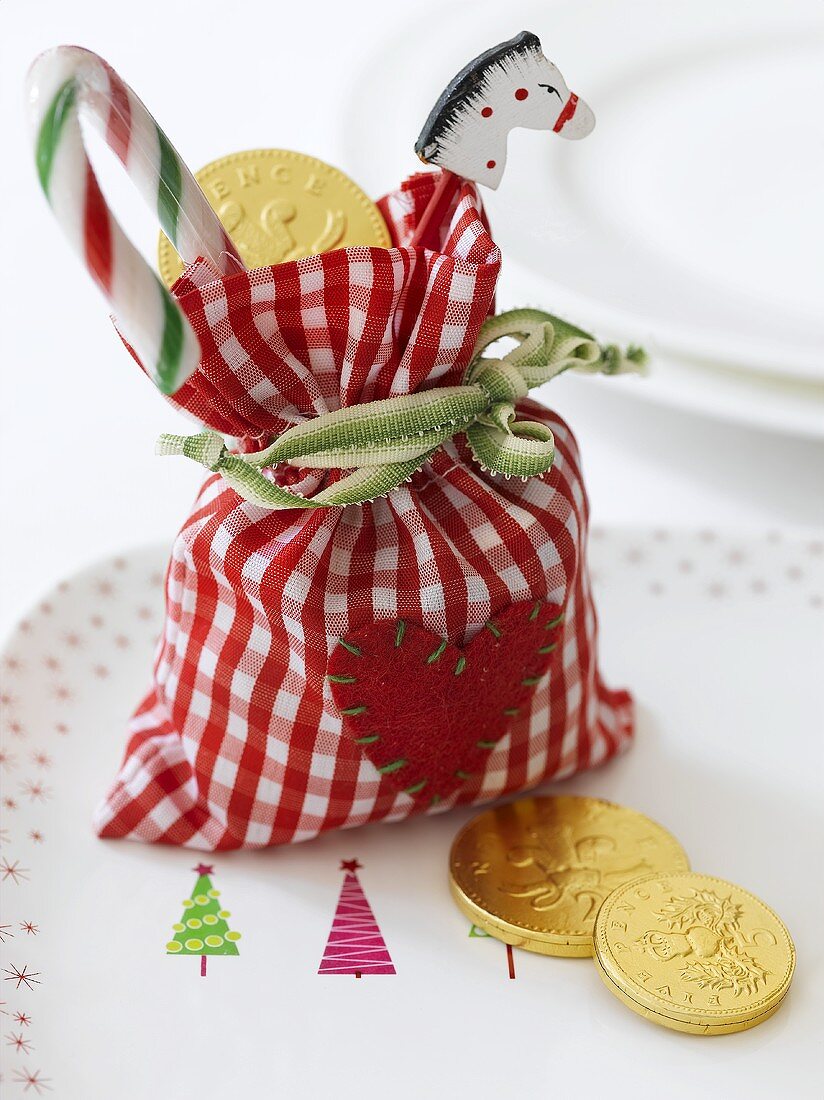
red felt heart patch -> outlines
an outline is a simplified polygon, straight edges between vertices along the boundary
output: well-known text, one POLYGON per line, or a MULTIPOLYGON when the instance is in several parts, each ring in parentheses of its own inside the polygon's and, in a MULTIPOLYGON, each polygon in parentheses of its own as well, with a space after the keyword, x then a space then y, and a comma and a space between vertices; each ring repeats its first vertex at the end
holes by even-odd
POLYGON ((328 675, 334 699, 344 718, 344 730, 392 783, 418 801, 433 804, 485 769, 489 754, 507 731, 514 716, 525 708, 537 684, 543 678, 560 647, 561 607, 540 601, 510 605, 490 620, 467 647, 462 649, 417 624, 400 620, 374 623, 342 638, 330 658, 328 675))

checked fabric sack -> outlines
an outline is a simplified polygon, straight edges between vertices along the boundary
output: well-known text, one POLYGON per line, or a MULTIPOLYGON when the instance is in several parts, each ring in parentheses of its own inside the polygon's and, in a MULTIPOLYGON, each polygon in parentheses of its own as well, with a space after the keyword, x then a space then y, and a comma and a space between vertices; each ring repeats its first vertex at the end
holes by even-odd
POLYGON ((587 501, 575 442, 565 423, 526 394, 567 368, 612 373, 635 368, 641 352, 601 346, 583 331, 535 309, 490 316, 500 264, 474 185, 464 183, 441 227, 436 250, 409 244, 435 189, 436 174, 417 175, 380 203, 394 247, 344 249, 248 271, 184 162, 140 100, 101 58, 78 47, 60 47, 38 58, 28 80, 38 178, 58 221, 107 299, 127 347, 170 400, 206 427, 195 436, 163 436, 158 450, 199 461, 210 471, 174 544, 166 578, 164 623, 148 692, 130 721, 123 765, 95 818, 99 834, 213 850, 274 845, 308 839, 326 830, 490 800, 601 763, 626 745, 633 729, 629 694, 605 688, 598 673, 596 620, 586 567, 587 501), (106 203, 88 156, 81 111, 121 161, 187 266, 171 293, 134 247, 106 203))
MULTIPOLYGON (((447 440, 407 482, 380 499, 344 507, 273 509, 244 499, 218 470, 208 477, 173 547, 166 583, 166 615, 151 688, 131 720, 124 766, 95 819, 99 834, 210 849, 267 846, 312 838, 322 831, 481 802, 601 763, 625 746, 633 729, 629 694, 605 688, 597 671, 597 629, 586 566, 587 503, 576 445, 563 420, 525 399, 517 411, 552 429, 555 459, 549 472, 522 480, 484 471, 461 433, 447 440)), ((173 400, 213 429, 240 441, 240 451, 254 451, 301 420, 367 402, 461 385, 493 298, 501 258, 484 225, 475 189, 465 185, 438 253, 403 248, 432 191, 432 175, 418 176, 380 205, 398 247, 388 250, 352 248, 220 279, 203 263, 190 267, 174 290, 202 345, 202 361, 173 400)), ((271 481, 308 495, 333 480, 326 471, 275 465, 271 481)))

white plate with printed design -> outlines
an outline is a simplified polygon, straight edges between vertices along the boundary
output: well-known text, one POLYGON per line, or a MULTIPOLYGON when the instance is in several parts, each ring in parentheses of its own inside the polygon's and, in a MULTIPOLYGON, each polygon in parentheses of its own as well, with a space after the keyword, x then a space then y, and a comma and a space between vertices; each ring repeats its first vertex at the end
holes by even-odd
POLYGON ((787 1066, 793 1066, 793 1097, 817 1097, 816 1053, 824 980, 818 920, 821 750, 818 684, 824 656, 824 544, 787 542, 774 535, 596 530, 591 545, 605 678, 635 691, 639 715, 636 744, 622 759, 551 789, 602 796, 634 807, 667 825, 682 842, 697 869, 737 881, 775 906, 796 939, 799 962, 794 986, 779 1014, 753 1031, 705 1041, 654 1027, 610 997, 589 960, 541 958, 474 935, 448 896, 446 869, 450 841, 471 811, 327 835, 315 841, 267 852, 210 854, 96 839, 89 821, 123 754, 125 721, 147 684, 162 608, 163 549, 136 550, 66 580, 38 604, 8 639, 2 659, 0 846, 3 1096, 143 1100, 147 1097, 264 1096, 367 1098, 469 1095, 479 1098, 587 1091, 617 1097, 659 1096, 663 1081, 668 1099, 737 1095, 743 1084, 752 1100, 785 1094, 787 1066), (380 974, 318 973, 344 884, 374 938, 377 934, 340 860, 358 861, 357 878, 392 963, 380 974), (208 914, 210 902, 195 889, 204 864, 239 954, 207 958, 165 952, 183 912, 208 914))

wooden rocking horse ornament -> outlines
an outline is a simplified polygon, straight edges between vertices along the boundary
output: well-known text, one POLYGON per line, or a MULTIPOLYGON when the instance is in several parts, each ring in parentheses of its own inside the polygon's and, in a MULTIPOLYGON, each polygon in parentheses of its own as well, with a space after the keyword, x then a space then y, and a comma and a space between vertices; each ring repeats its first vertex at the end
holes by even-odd
POLYGON ((411 242, 422 247, 436 247, 441 223, 463 178, 497 189, 506 165, 508 132, 515 127, 549 130, 571 140, 585 137, 594 129, 595 119, 591 108, 568 88, 558 68, 544 57, 538 36, 526 31, 483 53, 461 70, 445 89, 432 110, 416 142, 415 151, 423 162, 443 168, 442 176, 411 242))

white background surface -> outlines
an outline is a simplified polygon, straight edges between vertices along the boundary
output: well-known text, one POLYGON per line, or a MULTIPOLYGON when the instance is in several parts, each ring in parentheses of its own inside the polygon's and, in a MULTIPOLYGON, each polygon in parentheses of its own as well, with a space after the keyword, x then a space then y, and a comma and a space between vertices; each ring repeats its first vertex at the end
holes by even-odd
MULTIPOLYGON (((22 89, 26 66, 38 51, 61 42, 80 43, 104 55, 145 100, 193 168, 231 150, 278 145, 317 155, 358 176, 349 152, 372 135, 351 133, 364 68, 381 44, 429 21, 437 34, 436 10, 454 17, 459 5, 422 2, 409 9, 377 1, 278 6, 250 1, 175 3, 147 0, 130 10, 90 0, 3 0, 0 9, 0 122, 3 149, 0 362, 2 381, 0 628, 3 634, 42 593, 83 565, 143 542, 171 542, 201 477, 193 465, 152 455, 155 436, 186 424, 140 375, 110 326, 102 300, 57 231, 37 186, 24 119, 22 89)), ((807 542, 822 526, 821 484, 824 445, 635 400, 639 380, 564 379, 552 384, 551 402, 574 426, 582 450, 594 521, 602 523, 797 533, 807 542)), ((638 1077, 611 1078, 615 1096, 692 1096, 685 1084, 692 1064, 702 1066, 702 1095, 737 1095, 713 1091, 712 1043, 680 1061, 674 1077, 666 1071, 675 1040, 668 1036, 637 1050, 638 1077)), ((725 856, 739 851, 742 882, 779 904, 794 856, 754 845, 728 822, 725 856)), ((587 1089, 588 1072, 601 1038, 612 1027, 608 1002, 586 1045, 567 1033, 563 1050, 538 1084, 560 1095, 587 1089)), ((723 800, 717 784, 693 773, 669 787, 683 817, 700 819, 705 852, 712 852, 712 815, 723 800)), ((565 29, 561 53, 552 47, 552 3, 538 26, 532 4, 522 9, 573 84, 597 24, 565 29)), ((385 158, 377 136, 369 188, 388 187, 417 167, 409 132, 406 149, 385 158)), ((464 1081, 484 1074, 492 1023, 504 1011, 502 999, 485 1002, 479 992, 475 1050, 464 1081)), ((427 1025, 418 1035, 386 1038, 398 1047, 397 1074, 419 1073, 427 1083, 427 1025), (402 1058, 399 1050, 410 1040, 416 1057, 402 1058)), ((793 786, 772 792, 766 772, 753 793, 781 836, 816 823, 780 820, 775 807, 794 801, 793 786)), ((529 1044, 547 1043, 564 1007, 548 994, 544 1019, 528 1023, 529 1044)), ((139 242, 152 250, 156 229, 124 190, 121 201, 139 242)), ((813 1051, 793 1057, 798 1095, 812 1095, 813 1051)), ((521 30, 520 3, 507 3, 490 43, 521 30)), ((392 102, 375 97, 375 136, 390 133, 397 113, 392 102)), ((796 630, 793 609, 780 620, 765 619, 762 631, 771 644, 796 630)), ((422 88, 410 70, 408 95, 420 103, 421 121, 441 87, 422 88)), ((766 1048, 795 1021, 789 1017, 762 1031, 766 1048)), ((754 1095, 746 1058, 741 1058, 740 1095, 754 1095)), ((639 790, 610 789, 599 776, 599 793, 640 798, 639 790)), ((732 677, 743 675, 735 647, 726 647, 732 677)), ((352 1036, 352 1063, 369 1057, 352 1036)), ((501 1058, 518 1059, 514 1034, 501 1058)), ((455 67, 465 61, 465 47, 454 41, 455 67)), ((795 731, 783 728, 777 714, 775 736, 791 738, 795 731)), ((390 1063, 384 1059, 387 1093, 394 1091, 390 1063)), ((733 875, 729 859, 708 869, 733 875)), ((741 727, 747 724, 747 698, 741 696, 741 727)), ((671 8, 685 4, 660 3, 660 19, 671 8)), ((719 171, 707 148, 707 172, 719 171)), ((505 266, 501 299, 507 303, 505 266)))

